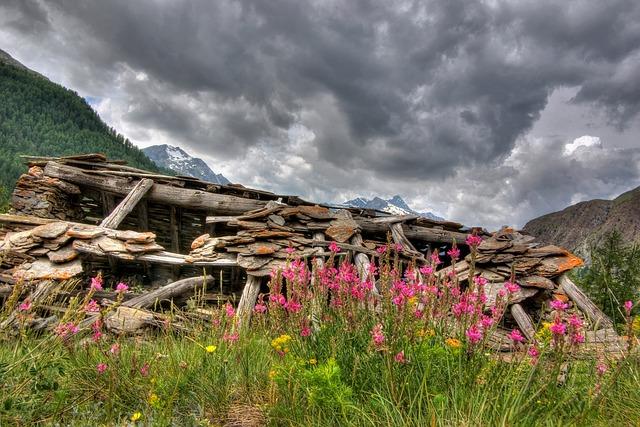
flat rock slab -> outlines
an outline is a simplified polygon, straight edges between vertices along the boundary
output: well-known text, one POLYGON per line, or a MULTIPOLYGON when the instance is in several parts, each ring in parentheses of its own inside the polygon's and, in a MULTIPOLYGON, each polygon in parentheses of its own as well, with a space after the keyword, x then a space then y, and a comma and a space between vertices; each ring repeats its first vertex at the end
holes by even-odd
POLYGON ((97 245, 101 250, 107 253, 114 252, 127 252, 125 244, 121 241, 116 239, 112 239, 105 236, 102 236, 92 241, 92 243, 97 245))
POLYGON ((199 248, 202 247, 211 236, 208 234, 204 234, 194 239, 194 240, 191 245, 191 249, 194 250, 199 248))
POLYGON ((79 252, 74 249, 72 245, 68 245, 64 247, 55 251, 48 251, 47 256, 51 262, 58 264, 62 264, 71 261, 75 259, 79 256, 79 252))
POLYGON ((147 311, 129 307, 119 306, 114 313, 107 317, 105 324, 108 329, 115 332, 126 333, 133 333, 139 330, 147 323, 153 321, 153 314, 147 311))
POLYGON ((330 227, 326 229, 325 234, 331 239, 337 242, 342 243, 347 243, 351 237, 359 231, 359 228, 357 223, 351 219, 340 219, 332 221, 330 227))
POLYGON ((105 230, 97 227, 86 227, 74 226, 67 231, 66 234, 71 237, 81 239, 93 239, 102 235, 105 233, 105 230))
POLYGON ((156 237, 155 233, 149 232, 139 232, 128 230, 115 230, 113 237, 119 240, 136 242, 137 243, 149 243, 154 241, 156 237))
POLYGON ((527 276, 519 279, 518 282, 519 284, 526 287, 531 287, 545 289, 554 289, 558 286, 551 280, 545 277, 539 276, 527 276))
POLYGON ((46 259, 37 259, 31 263, 29 269, 17 269, 14 273, 14 279, 19 280, 66 280, 81 274, 83 270, 81 262, 79 259, 63 264, 55 264, 46 259))
POLYGON ((31 230, 32 235, 40 237, 44 239, 54 239, 64 234, 68 230, 69 226, 66 222, 54 222, 47 224, 38 226, 31 230))
POLYGON ((154 242, 150 243, 137 243, 133 241, 125 241, 124 245, 127 251, 134 254, 144 253, 148 253, 162 251, 164 250, 164 247, 154 242))

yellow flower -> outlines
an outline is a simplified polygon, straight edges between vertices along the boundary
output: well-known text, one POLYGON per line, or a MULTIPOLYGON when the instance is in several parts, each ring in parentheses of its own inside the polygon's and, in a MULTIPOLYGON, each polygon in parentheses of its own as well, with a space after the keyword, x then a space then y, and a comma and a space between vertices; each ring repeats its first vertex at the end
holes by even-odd
POLYGON ((288 353, 289 351, 288 344, 291 340, 292 339, 290 335, 284 334, 276 338, 271 341, 271 345, 277 352, 282 353, 288 353))
POLYGON ((139 420, 142 416, 141 412, 135 412, 130 418, 132 422, 135 422, 139 420))
POLYGON ((428 336, 426 337, 431 337, 435 336, 435 331, 432 329, 422 329, 417 332, 417 336, 419 337, 423 337, 428 336))
POLYGON ((408 300, 409 305, 415 305, 417 303, 418 299, 416 296, 412 296, 414 297, 410 297, 408 300))
POLYGON ((311 358, 310 360, 309 358, 309 364, 311 365, 315 365, 317 364, 317 360, 315 358, 311 358))
POLYGON ((212 345, 210 345, 205 348, 207 352, 208 353, 212 353, 216 351, 217 347, 218 346, 212 345))
POLYGON ((270 380, 274 380, 277 375, 277 371, 275 370, 270 370, 268 375, 270 380))
POLYGON ((149 396, 148 401, 149 404, 153 406, 157 404, 159 402, 159 398, 157 394, 153 393, 152 392, 149 396))
POLYGON ((459 348, 461 347, 461 343, 458 339, 454 338, 449 338, 445 340, 445 342, 449 347, 454 348, 459 348))

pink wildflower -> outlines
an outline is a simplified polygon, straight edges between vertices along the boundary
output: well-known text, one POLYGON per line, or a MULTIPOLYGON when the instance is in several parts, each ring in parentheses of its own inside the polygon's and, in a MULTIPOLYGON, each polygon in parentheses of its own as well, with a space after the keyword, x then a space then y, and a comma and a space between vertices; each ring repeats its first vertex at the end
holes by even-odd
POLYGON ((396 354, 394 358, 397 363, 403 364, 407 362, 404 353, 404 351, 400 351, 400 352, 396 354))
POLYGON ((239 339, 239 335, 237 332, 232 334, 226 334, 226 332, 223 336, 223 340, 231 343, 235 342, 239 339))
POLYGON ((122 282, 121 282, 117 284, 115 292, 118 293, 124 293, 128 291, 129 290, 129 286, 126 284, 122 282))
POLYGON ((557 319, 556 321, 549 326, 549 328, 552 333, 552 334, 560 336, 565 334, 566 332, 566 325, 557 319))
POLYGON ((627 316, 630 316, 633 305, 633 302, 629 300, 627 300, 624 304, 624 308, 627 316))
POLYGON ((231 318, 235 316, 235 310, 233 306, 231 304, 227 303, 226 305, 225 303, 225 312, 227 317, 231 318))
POLYGON ((79 328, 72 322, 68 322, 63 324, 59 324, 54 330, 54 332, 59 338, 64 339, 71 335, 75 335, 79 330, 79 328))
POLYGON ((483 335, 481 330, 475 325, 472 325, 465 333, 471 344, 475 344, 482 340, 483 335))
POLYGON ((524 337, 518 329, 513 329, 509 335, 509 338, 515 343, 521 343, 525 341, 525 339, 524 337))
POLYGON ((472 234, 467 236, 466 240, 466 244, 471 247, 475 247, 480 245, 482 243, 483 239, 479 236, 472 234))
POLYGON ((582 333, 578 332, 576 332, 571 336, 571 340, 572 344, 579 344, 584 343, 585 339, 585 337, 582 333))
POLYGON ((490 328, 493 325, 494 321, 492 317, 484 315, 482 315, 480 321, 483 328, 486 329, 490 328))
POLYGON ((95 291, 102 291, 103 289, 102 283, 102 279, 100 276, 96 276, 96 277, 91 278, 91 283, 90 288, 95 291))
POLYGON ((308 326, 304 326, 301 331, 300 334, 300 336, 305 337, 307 337, 311 335, 311 330, 308 326))
POLYGON ((98 342, 101 338, 103 334, 102 334, 101 330, 102 326, 102 323, 100 319, 97 319, 92 325, 93 334, 92 338, 94 342, 98 342))
POLYGON ((433 267, 429 265, 424 265, 426 266, 422 266, 419 270, 423 275, 431 275, 433 272, 433 267))
POLYGON ((290 246, 286 248, 285 251, 288 254, 293 254, 295 251, 296 250, 292 247, 290 246))
POLYGON ((32 306, 32 305, 31 301, 27 298, 28 299, 25 299, 23 303, 20 304, 18 308, 20 312, 21 311, 28 311, 32 306))
POLYGON ((262 314, 266 312, 267 311, 267 307, 264 303, 260 302, 255 305, 254 310, 257 313, 262 314))
POLYGON ((515 283, 508 281, 504 283, 504 288, 511 294, 518 292, 520 290, 520 286, 515 283))
POLYGON ((109 351, 112 355, 117 356, 120 352, 120 344, 118 343, 114 343, 111 347, 109 351))
POLYGON ((437 265, 441 263, 441 261, 439 257, 439 253, 436 251, 434 251, 431 255, 431 259, 434 264, 437 265))
POLYGON ((95 300, 91 299, 86 305, 84 309, 85 312, 88 313, 93 313, 101 311, 99 306, 95 300))
POLYGON ((399 243, 396 243, 395 246, 395 251, 398 252, 402 252, 403 248, 403 245, 399 243))
POLYGON ((572 314, 569 318, 568 321, 571 326, 576 329, 578 329, 582 327, 583 326, 583 322, 582 321, 576 314, 572 314))
POLYGON ((385 341, 385 337, 383 333, 383 328, 382 324, 378 324, 374 326, 370 332, 371 335, 375 346, 377 347, 381 346, 384 342, 385 341))
POLYGON ((100 363, 96 365, 98 366, 96 367, 99 374, 103 374, 108 368, 107 364, 104 363, 100 363))
POLYGON ((456 247, 452 247, 447 253, 450 257, 452 260, 456 260, 459 258, 460 254, 460 250, 456 247))
POLYGON ((144 377, 148 376, 149 372, 150 366, 149 364, 145 362, 140 369, 140 374, 144 377))
POLYGON ((381 255, 385 253, 387 250, 387 246, 385 245, 381 245, 376 248, 376 252, 381 255))
POLYGON ((540 354, 540 352, 536 345, 532 345, 528 350, 528 354, 533 360, 534 358, 534 365, 537 360, 540 354))
POLYGON ((606 373, 608 369, 607 365, 603 362, 598 362, 598 364, 596 366, 596 371, 598 375, 598 376, 602 376, 606 373))
POLYGON ((488 282, 489 281, 485 278, 481 276, 475 276, 473 279, 474 283, 480 287, 485 286, 488 282))
POLYGON ((334 241, 332 241, 329 246, 329 250, 334 253, 336 253, 340 252, 341 249, 338 244, 334 241))
POLYGON ((555 299, 550 302, 550 305, 554 310, 563 311, 568 308, 568 304, 559 299, 555 299))

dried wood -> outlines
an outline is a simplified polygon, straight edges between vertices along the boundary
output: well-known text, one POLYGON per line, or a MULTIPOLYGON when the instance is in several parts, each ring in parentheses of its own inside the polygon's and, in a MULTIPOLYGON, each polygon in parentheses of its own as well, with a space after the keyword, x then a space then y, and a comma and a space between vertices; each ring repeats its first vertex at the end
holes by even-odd
POLYGON ((261 278, 250 274, 248 274, 238 306, 237 312, 240 322, 241 327, 248 325, 254 307, 257 300, 261 285, 261 278))
POLYGON ((404 233, 401 223, 396 222, 390 224, 390 228, 392 233, 392 237, 395 243, 401 245, 402 251, 412 257, 415 257, 423 261, 424 261, 424 257, 413 245, 407 238, 404 233))
MULTIPOLYGON (((266 205, 266 201, 250 199, 234 196, 214 193, 198 190, 179 188, 163 184, 155 184, 148 194, 148 199, 153 202, 199 210, 210 210, 222 214, 238 215, 248 211, 261 208, 266 205)), ((127 179, 111 176, 94 176, 89 171, 54 162, 48 162, 44 170, 46 176, 57 178, 78 185, 110 192, 115 194, 126 195, 131 191, 132 186, 127 179)))
POLYGON ((609 317, 599 309, 569 277, 565 273, 559 277, 558 282, 561 288, 567 295, 578 307, 593 323, 595 327, 594 329, 604 329, 613 328, 613 323, 609 317))
POLYGON ((530 341, 534 339, 536 331, 535 327, 530 317, 519 303, 516 303, 511 306, 510 310, 512 315, 518 326, 526 338, 530 341))
POLYGON ((191 291, 197 286, 203 286, 214 281, 213 276, 206 276, 202 277, 198 277, 183 279, 172 283, 124 302, 121 306, 136 308, 146 308, 151 307, 163 300, 167 300, 191 291))
POLYGON ((139 181, 115 209, 101 222, 100 226, 106 228, 116 229, 129 213, 131 213, 136 206, 140 201, 154 185, 153 179, 143 179, 139 181))

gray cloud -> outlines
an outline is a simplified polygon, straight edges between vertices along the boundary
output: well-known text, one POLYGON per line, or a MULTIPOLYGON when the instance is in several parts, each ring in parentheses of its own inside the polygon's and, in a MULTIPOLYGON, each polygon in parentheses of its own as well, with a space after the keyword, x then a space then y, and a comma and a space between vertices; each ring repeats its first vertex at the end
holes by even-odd
POLYGON ((0 43, 20 41, 19 45, 2 47, 22 59, 39 48, 38 71, 55 73, 63 83, 103 101, 96 107, 107 121, 141 144, 172 142, 214 161, 214 166, 241 182, 326 200, 359 193, 400 193, 471 223, 515 222, 562 206, 582 194, 585 198, 602 193, 606 184, 619 189, 621 177, 634 180, 638 156, 616 151, 583 164, 574 159, 558 158, 543 163, 556 169, 522 161, 515 167, 512 160, 525 148, 532 161, 542 149, 540 160, 579 135, 531 136, 554 91, 575 87, 570 104, 553 104, 554 110, 596 111, 603 118, 590 127, 589 134, 607 133, 607 144, 616 144, 610 137, 637 126, 640 102, 640 4, 632 0, 615 0, 602 5, 587 1, 501 1, 471 2, 460 0, 404 1, 217 1, 139 1, 81 2, 55 0, 44 2, 12 2, 0 5, 10 18, 1 18, 0 43), (480 209, 478 196, 489 197, 502 194, 494 210, 480 209), (304 126, 314 137, 291 139, 292 126, 304 126), (591 190, 563 184, 580 180, 592 182, 591 190), (512 203, 530 208, 508 212, 507 205, 512 203), (627 166, 610 168, 615 159, 627 166), (447 188, 445 196, 430 188, 447 188), (513 182, 506 191, 500 180, 513 182))

